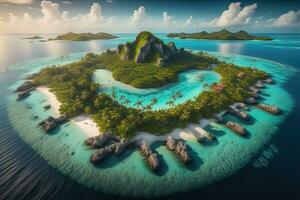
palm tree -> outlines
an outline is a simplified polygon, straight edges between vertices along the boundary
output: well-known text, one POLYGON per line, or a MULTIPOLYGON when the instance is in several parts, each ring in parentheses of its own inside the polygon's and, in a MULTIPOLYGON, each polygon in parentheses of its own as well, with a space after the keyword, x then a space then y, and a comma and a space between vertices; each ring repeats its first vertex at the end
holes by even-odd
POLYGON ((125 98, 124 94, 123 96, 122 94, 120 97, 120 100, 124 100, 125 98))
POLYGON ((81 93, 81 97, 80 98, 85 101, 86 100, 89 98, 89 93, 86 91, 84 91, 81 93))
POLYGON ((143 101, 139 100, 135 102, 134 106, 139 107, 142 105, 143 101))
POLYGON ((202 86, 204 90, 208 90, 210 87, 208 83, 204 83, 206 84, 202 84, 204 85, 202 86))
POLYGON ((173 98, 174 102, 177 98, 176 94, 173 94, 171 97, 172 100, 173 98))
POLYGON ((152 105, 150 104, 146 105, 145 105, 143 109, 149 111, 152 109, 152 105))
POLYGON ((176 93, 171 96, 171 97, 174 101, 178 98, 182 98, 183 96, 180 91, 177 91, 176 93))
POLYGON ((190 114, 188 111, 183 111, 181 115, 180 114, 180 118, 182 121, 186 121, 188 118, 189 120, 190 114))
POLYGON ((115 120, 119 119, 120 115, 120 113, 116 112, 112 112, 111 115, 111 119, 115 120))
POLYGON ((170 100, 166 102, 167 105, 172 107, 173 105, 174 107, 174 101, 170 100))
POLYGON ((128 99, 126 99, 124 102, 125 105, 128 105, 132 102, 128 99))
POLYGON ((182 98, 183 96, 181 92, 179 91, 178 91, 175 93, 178 98, 182 98))
POLYGON ((114 101, 116 98, 116 92, 114 87, 112 87, 112 91, 111 96, 114 101))
POLYGON ((75 103, 74 105, 76 109, 81 110, 82 110, 84 106, 82 102, 78 99, 77 100, 76 98, 75 103))
POLYGON ((153 105, 157 103, 158 101, 158 99, 154 97, 154 98, 151 99, 151 105, 153 105))

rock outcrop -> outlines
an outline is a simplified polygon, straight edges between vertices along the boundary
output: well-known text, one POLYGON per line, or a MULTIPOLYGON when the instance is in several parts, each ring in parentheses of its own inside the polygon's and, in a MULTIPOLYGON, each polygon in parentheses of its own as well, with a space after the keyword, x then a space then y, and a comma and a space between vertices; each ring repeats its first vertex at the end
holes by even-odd
POLYGON ((270 113, 275 114, 281 114, 282 111, 275 105, 257 104, 259 105, 255 105, 255 107, 256 107, 270 113))
POLYGON ((33 90, 30 89, 28 90, 22 91, 18 93, 18 97, 17 100, 21 100, 31 95, 31 93, 29 93, 33 90))
POLYGON ((248 108, 245 103, 240 103, 242 102, 236 104, 236 105, 239 110, 239 108, 246 109, 247 111, 248 108))
POLYGON ((39 124, 47 133, 53 130, 59 125, 62 123, 67 121, 68 119, 69 118, 65 115, 60 116, 59 118, 55 118, 51 116, 44 120, 39 123, 39 124))
POLYGON ((122 60, 133 60, 137 63, 142 63, 155 62, 159 66, 164 66, 168 63, 169 59, 176 56, 181 53, 186 51, 183 49, 178 50, 174 42, 170 42, 167 46, 163 41, 156 37, 150 32, 141 32, 132 43, 120 44, 117 49, 117 53, 122 60))
POLYGON ((119 54, 120 59, 125 60, 129 60, 130 58, 130 54, 129 56, 130 50, 130 43, 125 43, 127 44, 119 44, 117 50, 118 56, 119 54))
POLYGON ((181 140, 178 141, 173 138, 174 137, 169 136, 166 142, 167 149, 168 149, 176 154, 184 164, 188 163, 192 161, 192 158, 189 152, 186 144, 181 140))
POLYGON ((250 97, 246 98, 244 102, 249 105, 253 105, 257 103, 256 99, 253 97, 250 97))
POLYGON ((259 93, 260 91, 260 89, 255 87, 256 86, 249 86, 248 88, 250 92, 255 93, 259 93))
POLYGON ((51 107, 51 105, 49 104, 43 107, 45 110, 49 110, 51 107))
POLYGON ((232 130, 236 133, 242 136, 245 136, 246 134, 246 129, 242 126, 236 122, 228 121, 226 124, 226 126, 232 130))
POLYGON ((219 123, 223 123, 224 121, 223 117, 222 116, 217 114, 213 114, 213 118, 219 123))
POLYGON ((114 153, 116 146, 114 143, 113 145, 112 145, 102 148, 94 153, 91 157, 90 160, 93 164, 97 164, 104 160, 106 158, 114 153))
POLYGON ((121 139, 123 140, 119 141, 121 142, 115 143, 115 149, 114 154, 118 156, 124 152, 129 146, 133 145, 134 142, 130 140, 121 139))
POLYGON ((137 54, 135 58, 135 62, 138 63, 144 63, 147 57, 150 53, 151 49, 151 45, 152 45, 149 41, 149 43, 144 44, 140 49, 137 54))
MULTIPOLYGON (((107 158, 109 156, 114 155, 118 156, 122 154, 128 147, 132 146, 135 142, 131 140, 128 140, 122 139, 120 142, 114 143, 108 146, 103 147, 104 143, 102 146, 99 150, 98 150, 91 156, 90 160, 93 164, 97 164, 101 162, 107 158)), ((85 142, 89 144, 89 145, 93 145, 94 141, 97 140, 99 141, 99 137, 97 136, 98 138, 96 139, 92 138, 92 139, 90 138, 85 142)), ((105 138, 105 140, 109 140, 107 134, 105 134, 105 136, 101 139, 105 138)), ((153 162, 155 163, 154 157, 153 159, 151 156, 151 163, 153 162)), ((154 163, 153 165, 155 165, 154 163)))
POLYGON ((30 74, 25 77, 27 78, 25 79, 30 80, 38 76, 38 73, 32 73, 34 74, 30 74))
POLYGON ((31 94, 30 92, 36 88, 36 85, 31 81, 26 81, 16 89, 15 92, 18 92, 18 96, 17 100, 19 100, 23 99, 27 97, 31 94))
POLYGON ((187 146, 184 142, 180 140, 177 144, 176 147, 175 153, 176 151, 176 153, 182 161, 184 163, 188 163, 192 161, 192 158, 188 151, 187 146))
POLYGON ((139 143, 140 150, 142 155, 145 156, 146 160, 152 171, 158 171, 161 167, 161 163, 158 156, 151 148, 146 142, 143 141, 139 143))
POLYGON ((254 86, 257 88, 264 88, 266 86, 264 86, 262 81, 258 81, 254 86))
POLYGON ((247 120, 249 119, 249 115, 245 112, 240 111, 236 108, 232 106, 229 106, 228 111, 228 113, 232 114, 238 117, 243 120, 247 120))
POLYGON ((266 79, 262 81, 269 84, 273 84, 274 82, 274 80, 270 78, 266 78, 266 79))
POLYGON ((19 92, 21 92, 30 91, 34 89, 35 89, 36 85, 31 81, 26 81, 21 85, 14 91, 19 92))
POLYGON ((251 96, 255 98, 256 99, 260 98, 259 97, 258 93, 253 92, 249 92, 251 96))
POLYGON ((195 138, 196 137, 198 142, 202 143, 206 143, 207 141, 210 142, 214 142, 216 139, 214 135, 201 128, 197 129, 196 127, 195 131, 196 130, 198 134, 195 134, 195 138))
POLYGON ((111 133, 104 133, 102 134, 97 136, 91 137, 85 140, 85 144, 92 147, 93 148, 98 149, 96 148, 101 148, 106 145, 109 141, 119 141, 119 138, 110 134, 111 133))
POLYGON ((167 148, 171 151, 174 151, 176 148, 177 142, 173 137, 169 136, 166 142, 166 144, 167 148))

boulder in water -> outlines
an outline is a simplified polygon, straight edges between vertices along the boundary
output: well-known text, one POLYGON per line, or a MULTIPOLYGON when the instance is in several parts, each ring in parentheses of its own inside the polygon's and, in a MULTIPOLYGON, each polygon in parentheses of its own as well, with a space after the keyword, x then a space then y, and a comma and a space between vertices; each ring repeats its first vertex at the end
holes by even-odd
POLYGON ((97 164, 99 163, 112 154, 113 154, 113 153, 115 149, 115 145, 110 145, 110 146, 102 148, 94 153, 91 157, 91 159, 90 159, 93 164, 97 164))
POLYGON ((122 139, 120 142, 116 143, 115 142, 116 147, 114 152, 117 156, 123 153, 126 149, 127 148, 131 145, 133 144, 133 142, 129 140, 122 139))
POLYGON ((40 122, 39 125, 42 126, 42 127, 47 133, 53 130, 60 124, 68 120, 68 119, 67 115, 63 115, 58 118, 53 118, 55 117, 50 116, 46 119, 40 122))
POLYGON ((281 114, 282 111, 275 105, 257 104, 259 105, 256 105, 256 107, 270 113, 275 114, 281 114))
POLYGON ((100 148, 104 146, 106 144, 111 140, 117 140, 117 138, 108 133, 103 133, 103 134, 89 138, 85 140, 85 144, 86 144, 92 147, 93 148, 100 148))
POLYGON ((177 141, 173 138, 174 137, 169 136, 166 143, 167 148, 171 151, 174 151, 176 148, 177 141))
POLYGON ((169 136, 166 143, 167 147, 169 150, 174 152, 180 159, 183 163, 190 163, 188 162, 192 161, 192 157, 190 155, 188 151, 187 146, 182 140, 178 141, 172 137, 170 136, 169 136))
POLYGON ((31 81, 27 81, 25 82, 16 89, 16 92, 21 92, 30 91, 34 89, 35 89, 36 85, 31 81))
POLYGON ((242 136, 245 136, 246 135, 246 131, 245 128, 236 122, 228 121, 226 124, 226 126, 232 130, 236 133, 237 133, 242 136))
POLYGON ((158 158, 158 155, 155 153, 153 153, 149 155, 147 159, 149 165, 152 170, 153 171, 157 171, 159 170, 161 166, 160 161, 158 158))
POLYGON ((245 99, 245 103, 249 105, 253 105, 257 103, 256 99, 252 97, 249 97, 245 99))
POLYGON ((139 143, 140 150, 143 156, 144 155, 146 157, 148 165, 149 165, 152 170, 152 171, 156 171, 160 169, 161 167, 161 163, 158 156, 151 148, 146 142, 143 141, 139 143))

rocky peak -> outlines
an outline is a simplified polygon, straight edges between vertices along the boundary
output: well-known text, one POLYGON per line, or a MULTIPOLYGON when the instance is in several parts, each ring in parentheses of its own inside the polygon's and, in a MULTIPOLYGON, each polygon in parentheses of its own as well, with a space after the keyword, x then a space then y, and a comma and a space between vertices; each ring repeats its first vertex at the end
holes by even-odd
POLYGON ((124 44, 120 44, 117 49, 117 52, 119 56, 122 60, 133 60, 137 63, 149 63, 154 62, 158 65, 160 66, 164 66, 169 60, 171 58, 176 55, 180 52, 177 48, 174 42, 170 42, 168 45, 164 44, 164 42, 152 34, 152 33, 144 31, 144 32, 139 33, 136 38, 134 42, 124 44))

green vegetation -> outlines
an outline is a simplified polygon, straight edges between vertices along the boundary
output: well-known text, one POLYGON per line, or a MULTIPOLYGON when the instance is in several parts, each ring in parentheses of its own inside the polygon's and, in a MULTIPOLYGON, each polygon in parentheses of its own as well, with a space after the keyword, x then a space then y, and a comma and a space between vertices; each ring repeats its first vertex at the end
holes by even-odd
POLYGON ((166 45, 158 38, 149 32, 141 32, 133 42, 119 45, 117 53, 109 50, 107 53, 99 55, 89 54, 89 61, 91 66, 96 66, 99 68, 104 68, 112 71, 113 77, 117 80, 138 88, 152 88, 161 86, 178 80, 178 73, 190 69, 207 69, 213 64, 218 64, 218 60, 204 53, 200 53, 194 54, 183 49, 177 49, 174 43, 170 43, 166 45), (164 59, 163 64, 157 64, 157 59, 164 59))
POLYGON ((168 132, 177 127, 183 127, 191 122, 196 122, 203 117, 209 117, 213 114, 222 111, 234 102, 240 102, 250 95, 247 91, 247 88, 258 80, 266 78, 267 74, 252 68, 241 68, 234 65, 218 62, 216 58, 211 57, 204 53, 200 53, 194 54, 186 51, 171 59, 166 67, 160 67, 153 63, 136 63, 132 60, 123 61, 115 51, 108 51, 98 55, 90 53, 79 61, 62 66, 53 66, 42 69, 33 80, 36 85, 48 86, 62 104, 60 108, 61 114, 66 114, 71 117, 83 113, 91 116, 97 124, 102 132, 107 131, 125 138, 132 137, 138 131, 147 131, 156 134, 162 134, 168 132), (136 108, 127 107, 131 102, 123 96, 117 94, 114 89, 111 96, 102 93, 98 93, 100 86, 92 81, 93 73, 96 69, 108 69, 112 71, 116 79, 134 86, 149 87, 157 86, 176 80, 178 73, 192 68, 205 69, 212 63, 217 63, 218 65, 214 70, 222 76, 222 90, 215 91, 206 84, 205 91, 200 94, 195 98, 175 106, 176 99, 182 98, 182 94, 179 92, 174 93, 167 104, 171 108, 162 110, 152 110, 152 107, 160 100, 153 98, 150 104, 145 105, 139 100, 134 103, 136 108), (243 74, 242 78, 238 75, 243 74))
POLYGON ((119 55, 122 60, 134 60, 137 62, 156 62, 159 57, 162 57, 162 52, 159 51, 168 50, 166 45, 158 38, 153 35, 152 33, 144 31, 145 32, 142 32, 137 36, 135 41, 126 43, 127 44, 119 44, 118 49, 119 55), (148 54, 143 58, 139 58, 139 56, 142 51, 146 51, 145 53, 148 54), (148 51, 147 50, 147 46, 149 50, 148 51))
POLYGON ((57 38, 52 39, 52 38, 48 40, 62 40, 79 41, 87 41, 91 40, 106 39, 113 39, 117 38, 116 36, 106 33, 102 33, 102 32, 94 34, 92 33, 76 33, 70 32, 65 34, 55 37, 57 38))
POLYGON ((21 39, 44 39, 40 36, 33 36, 31 37, 27 37, 21 39))
POLYGON ((132 60, 121 60, 116 53, 117 52, 109 51, 100 55, 92 54, 88 54, 82 61, 85 65, 94 67, 95 68, 107 69, 113 72, 113 77, 117 80, 122 82, 133 86, 139 88, 152 88, 162 86, 167 84, 178 80, 178 73, 185 71, 189 69, 206 69, 213 63, 219 63, 216 59, 204 53, 200 53, 194 54, 188 52, 185 54, 179 55, 173 59, 164 67, 157 66, 155 63, 136 63, 132 60))
POLYGON ((235 33, 227 31, 228 30, 224 29, 223 30, 216 32, 208 33, 204 31, 196 33, 171 33, 166 36, 169 37, 173 38, 177 37, 183 39, 189 39, 187 38, 195 39, 199 39, 218 40, 274 40, 270 37, 262 36, 257 36, 251 35, 244 31, 242 31, 242 30, 235 33))

